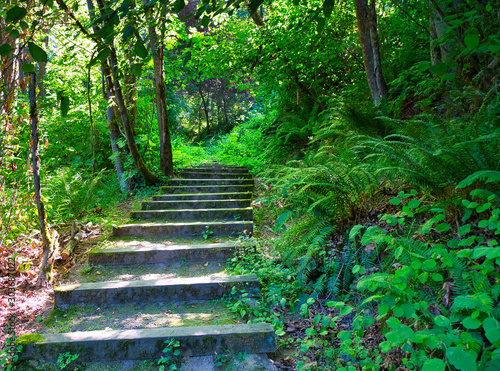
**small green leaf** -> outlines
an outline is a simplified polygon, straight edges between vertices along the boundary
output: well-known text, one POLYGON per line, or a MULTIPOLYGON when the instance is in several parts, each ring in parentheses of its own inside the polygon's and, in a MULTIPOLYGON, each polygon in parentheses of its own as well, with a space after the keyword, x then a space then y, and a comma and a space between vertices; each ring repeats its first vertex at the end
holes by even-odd
POLYGON ((363 226, 361 225, 355 225, 351 230, 349 234, 349 240, 353 240, 356 236, 358 234, 359 230, 363 228, 363 226))
POLYGON ((27 10, 24 8, 16 5, 7 11, 6 16, 7 21, 10 22, 16 22, 24 18, 27 14, 27 10))
POLYGON ((6 43, 0 46, 0 56, 3 57, 4 57, 11 54, 13 49, 12 48, 10 44, 6 43))
POLYGON ((405 312, 403 308, 399 307, 395 307, 393 310, 393 312, 394 316, 399 318, 404 316, 405 312))
POLYGON ((340 315, 343 316, 350 314, 354 308, 351 306, 346 306, 341 309, 340 315))
POLYGON ((477 354, 470 350, 466 351, 461 348, 457 347, 449 347, 446 351, 447 358, 451 365, 462 371, 476 371, 477 367, 476 362, 477 354))
POLYGON ((432 359, 428 359, 425 361, 421 371, 444 371, 446 366, 445 362, 442 360, 438 358, 434 358, 432 359))
POLYGON ((462 325, 467 329, 476 329, 480 327, 481 326, 481 322, 478 320, 471 317, 467 317, 462 321, 462 325))
POLYGON ((175 13, 179 13, 186 5, 184 0, 176 0, 174 4, 173 3, 173 8, 172 8, 175 13))
POLYGON ((500 326, 497 320, 493 318, 489 317, 490 318, 486 318, 483 322, 483 327, 485 330, 485 334, 487 339, 492 343, 494 343, 500 341, 500 326))
POLYGON ((203 28, 207 28, 210 22, 210 17, 208 15, 204 15, 206 16, 203 16, 202 21, 201 23, 203 28))
POLYGON ((28 42, 28 48, 31 55, 35 61, 40 62, 46 62, 48 61, 48 57, 46 52, 41 48, 32 42, 28 42))
POLYGON ((132 72, 136 77, 140 77, 142 73, 142 65, 138 63, 134 63, 133 65, 132 63, 132 72))
POLYGON ((436 226, 436 230, 440 232, 445 232, 451 229, 450 225, 447 223, 441 223, 436 226))
POLYGON ((467 224, 462 226, 458 228, 458 234, 461 236, 463 236, 469 233, 471 229, 471 224, 467 224))
POLYGON ((442 282, 444 279, 442 275, 437 273, 433 273, 431 276, 433 281, 438 282, 442 282))
POLYGON ((478 47, 480 41, 478 35, 474 34, 470 34, 465 36, 464 41, 468 49, 472 50, 478 47))
POLYGON ((324 0, 323 5, 322 7, 324 16, 328 19, 331 15, 333 11, 335 3, 335 0, 324 0))
POLYGON ((390 200, 390 204, 391 203, 395 205, 397 205, 401 204, 401 202, 400 198, 393 198, 390 200))
POLYGON ((410 200, 408 206, 410 209, 415 208, 417 208, 420 204, 421 202, 418 200, 417 200, 413 199, 415 200, 410 200))
POLYGON ((148 51, 140 40, 137 40, 135 44, 134 49, 136 53, 140 58, 145 59, 146 59, 148 55, 148 51))

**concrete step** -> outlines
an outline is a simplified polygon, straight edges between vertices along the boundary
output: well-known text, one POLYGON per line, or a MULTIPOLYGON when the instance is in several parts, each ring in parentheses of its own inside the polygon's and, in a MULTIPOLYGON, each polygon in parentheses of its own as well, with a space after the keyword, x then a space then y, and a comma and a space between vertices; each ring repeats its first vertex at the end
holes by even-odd
POLYGON ((253 211, 251 207, 246 208, 229 208, 207 209, 192 209, 170 210, 147 210, 131 212, 131 219, 136 220, 146 220, 155 219, 173 221, 186 221, 209 220, 226 220, 230 221, 237 220, 253 220, 253 211))
POLYGON ((254 181, 252 178, 248 179, 241 179, 234 178, 230 179, 171 179, 167 181, 170 186, 208 186, 229 185, 254 185, 254 181))
POLYGON ((31 359, 53 361, 59 354, 68 352, 79 355, 78 361, 86 362, 116 360, 156 360, 164 356, 165 340, 170 339, 180 342, 180 346, 174 349, 180 351, 180 356, 205 356, 229 352, 234 354, 243 353, 249 354, 272 353, 276 349, 274 330, 270 324, 261 323, 253 324, 185 327, 171 328, 167 327, 148 329, 94 331, 51 334, 40 334, 39 342, 23 344, 23 350, 20 354, 20 359, 31 359))
POLYGON ((246 168, 234 168, 212 167, 207 167, 205 168, 189 168, 179 169, 180 172, 200 172, 204 173, 208 172, 227 173, 235 173, 250 174, 246 168))
POLYGON ((207 301, 220 299, 225 295, 229 295, 234 287, 239 290, 243 290, 251 296, 257 296, 259 291, 259 282, 257 276, 253 275, 213 277, 208 276, 185 278, 150 280, 120 281, 112 281, 92 283, 81 283, 59 286, 54 289, 54 299, 56 307, 60 306, 82 304, 116 304, 150 302, 188 302, 207 301))
POLYGON ((201 185, 202 186, 163 186, 160 188, 162 193, 182 193, 186 194, 195 193, 217 193, 240 192, 253 192, 254 185, 206 185, 205 186, 201 185))
POLYGON ((243 178, 247 179, 252 178, 252 174, 248 173, 237 173, 239 174, 228 172, 227 173, 208 171, 208 172, 184 171, 178 173, 181 178, 188 179, 228 179, 243 178))
POLYGON ((191 201, 214 200, 222 200, 235 199, 239 200, 246 199, 252 199, 252 194, 251 190, 246 192, 232 192, 210 193, 202 193, 182 194, 178 194, 158 195, 152 196, 152 201, 191 201))
POLYGON ((237 244, 233 243, 219 243, 195 245, 166 245, 162 243, 146 243, 142 240, 140 245, 129 247, 91 250, 88 254, 88 261, 90 265, 120 265, 168 263, 182 260, 188 262, 224 261, 232 257, 237 244))
POLYGON ((246 208, 251 206, 251 199, 244 199, 240 200, 236 199, 230 199, 226 200, 197 200, 175 201, 150 201, 142 202, 141 206, 143 210, 165 210, 198 209, 229 208, 246 208))
POLYGON ((196 222, 174 223, 141 223, 121 225, 113 228, 113 236, 117 237, 122 236, 145 237, 193 237, 195 236, 202 237, 207 231, 214 232, 209 235, 216 236, 232 236, 236 237, 240 235, 251 235, 253 232, 253 222, 249 221, 211 222, 196 222))

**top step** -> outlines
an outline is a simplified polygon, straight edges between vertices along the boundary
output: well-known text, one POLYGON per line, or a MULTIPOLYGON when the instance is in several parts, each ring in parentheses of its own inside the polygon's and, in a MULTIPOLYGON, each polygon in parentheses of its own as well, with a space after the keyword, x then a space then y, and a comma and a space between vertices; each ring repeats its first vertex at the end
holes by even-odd
POLYGON ((241 167, 243 168, 237 168, 217 167, 200 167, 196 168, 183 168, 178 170, 181 172, 211 172, 232 173, 245 173, 245 174, 249 173, 248 169, 241 167))
POLYGON ((228 179, 243 178, 248 179, 252 178, 252 174, 243 172, 219 172, 204 170, 207 172, 189 171, 181 171, 177 173, 181 178, 188 179, 228 179))

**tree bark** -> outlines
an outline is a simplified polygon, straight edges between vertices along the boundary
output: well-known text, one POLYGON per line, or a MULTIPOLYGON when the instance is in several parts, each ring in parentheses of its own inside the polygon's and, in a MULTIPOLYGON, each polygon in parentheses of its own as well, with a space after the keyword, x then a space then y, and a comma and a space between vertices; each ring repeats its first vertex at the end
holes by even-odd
MULTIPOLYGON (((172 150, 170 128, 166 95, 166 88, 164 74, 164 62, 163 45, 159 42, 155 24, 152 15, 153 7, 147 7, 146 14, 148 18, 148 30, 150 42, 150 47, 153 56, 154 70, 154 77, 156 97, 157 122, 158 124, 160 144, 160 164, 162 172, 168 176, 174 176, 172 150)), ((143 0, 144 7, 148 0, 143 0)))
POLYGON ((197 86, 201 97, 204 108, 205 116, 206 116, 207 130, 207 134, 209 133, 210 127, 209 114, 205 99, 203 93, 201 86, 201 84, 197 86))
POLYGON ((39 166, 40 162, 39 155, 39 119, 38 115, 36 90, 37 84, 37 77, 36 73, 31 73, 31 79, 29 87, 30 107, 30 117, 32 132, 32 158, 33 178, 35 197, 37 208, 40 232, 42 239, 42 260, 40 266, 40 271, 37 280, 36 286, 39 287, 45 286, 49 281, 52 272, 54 247, 48 231, 44 206, 41 196, 40 173, 39 166))
MULTIPOLYGON (((147 184, 155 184, 159 182, 159 180, 149 169, 145 164, 138 150, 133 131, 129 117, 129 111, 127 108, 119 79, 117 55, 112 38, 107 42, 107 46, 110 48, 109 65, 107 61, 103 62, 104 74, 108 88, 108 91, 114 90, 115 94, 114 94, 118 108, 118 115, 116 116, 120 121, 124 130, 131 156, 137 169, 147 184)), ((94 16, 94 6, 91 0, 86 0, 91 18, 94 16)), ((104 12, 104 4, 102 0, 98 2, 101 12, 101 16, 104 12)))
POLYGON ((112 81, 119 110, 119 116, 124 129, 130 153, 139 172, 148 184, 155 184, 159 182, 159 180, 149 169, 145 164, 138 150, 129 120, 129 113, 125 104, 120 82, 118 76, 118 65, 116 52, 113 45, 110 42, 109 46, 111 50, 110 57, 110 64, 112 81))
POLYGON ((377 25, 375 4, 375 0, 370 0, 370 5, 367 0, 354 0, 358 29, 367 79, 373 102, 375 106, 378 106, 383 98, 387 95, 387 89, 382 70, 377 25))

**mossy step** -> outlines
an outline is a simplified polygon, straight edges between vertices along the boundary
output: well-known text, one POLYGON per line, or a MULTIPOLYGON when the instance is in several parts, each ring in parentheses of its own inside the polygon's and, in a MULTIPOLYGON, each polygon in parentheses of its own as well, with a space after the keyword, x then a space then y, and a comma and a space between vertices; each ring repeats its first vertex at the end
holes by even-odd
POLYGON ((230 294, 233 288, 243 290, 252 296, 257 296, 259 289, 258 277, 252 275, 214 277, 208 276, 188 278, 163 279, 155 280, 114 281, 91 283, 81 283, 59 286, 54 289, 54 299, 56 307, 83 303, 88 304, 97 304, 101 303, 114 304, 145 302, 190 302, 216 300, 230 294))
POLYGON ((252 174, 243 172, 240 173, 222 172, 206 171, 208 172, 196 171, 183 171, 178 173, 181 178, 188 179, 229 179, 244 178, 249 179, 247 178, 252 178, 252 174))
POLYGON ((254 187, 255 186, 251 185, 210 185, 188 186, 163 186, 160 188, 162 193, 166 194, 185 193, 189 194, 194 193, 216 193, 239 192, 252 192, 254 187))
POLYGON ((152 196, 152 201, 194 201, 213 200, 244 199, 252 199, 252 194, 251 190, 246 192, 223 192, 215 193, 217 192, 209 193, 173 194, 163 195, 156 195, 152 196))
POLYGON ((208 167, 204 168, 185 168, 178 170, 181 172, 200 172, 204 173, 209 172, 224 173, 245 174, 250 174, 248 170, 245 168, 236 168, 216 167, 208 167))
POLYGON ((253 232, 253 222, 249 221, 233 221, 229 222, 196 222, 174 223, 144 223, 128 224, 113 228, 113 236, 117 237, 121 236, 156 237, 166 236, 171 237, 178 237, 183 236, 187 237, 194 236, 234 236, 243 235, 250 236, 253 232))
POLYGON ((245 179, 238 179, 234 178, 230 179, 187 179, 181 178, 183 179, 169 179, 167 183, 171 186, 207 186, 230 185, 254 185, 254 181, 253 178, 245 179))
MULTIPOLYGON (((83 331, 132 329, 168 327, 181 327, 235 324, 240 323, 238 315, 231 311, 226 300, 215 300, 197 303, 168 302, 146 303, 109 304, 87 305, 72 305, 65 308, 56 308, 50 311, 49 315, 40 322, 37 331, 41 333, 55 333, 83 331)), ((231 303, 241 300, 235 298, 231 303)))
POLYGON ((173 221, 204 220, 253 220, 253 211, 251 207, 246 208, 228 208, 206 209, 193 209, 171 210, 149 210, 133 211, 130 215, 132 220, 144 220, 157 219, 173 221))
POLYGON ((142 202, 141 206, 142 210, 166 210, 173 209, 177 210, 182 209, 199 209, 222 208, 247 208, 251 206, 251 199, 229 199, 225 200, 194 200, 172 201, 150 201, 142 202))
POLYGON ((273 328, 270 324, 261 323, 257 324, 246 324, 194 327, 161 328, 145 329, 74 332, 58 334, 44 334, 38 338, 39 342, 23 344, 23 351, 20 355, 20 359, 35 359, 55 362, 58 354, 67 352, 80 355, 78 360, 85 362, 115 360, 148 360, 159 359, 164 355, 163 351, 166 346, 165 342, 168 338, 179 342, 180 346, 175 349, 180 351, 180 356, 207 356, 227 352, 236 353, 271 353, 275 351, 275 337, 273 328))
POLYGON ((161 263, 129 264, 90 264, 82 268, 74 277, 68 278, 68 282, 61 278, 60 284, 73 283, 77 281, 81 283, 92 282, 103 282, 113 280, 127 281, 140 280, 152 280, 209 276, 227 276, 226 264, 223 260, 215 261, 194 261, 188 262, 181 259, 177 259, 161 263))
POLYGON ((220 243, 196 245, 168 245, 157 243, 144 243, 137 246, 119 248, 103 249, 97 249, 93 250, 88 253, 88 260, 90 265, 118 265, 141 264, 169 263, 177 261, 196 262, 224 261, 232 257, 234 250, 237 245, 233 243, 220 243))

